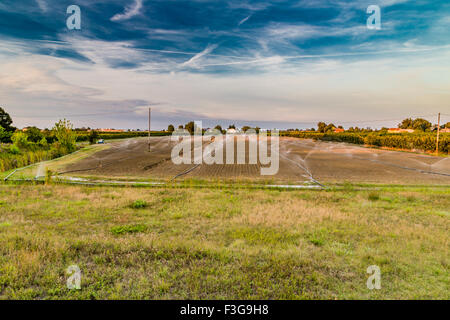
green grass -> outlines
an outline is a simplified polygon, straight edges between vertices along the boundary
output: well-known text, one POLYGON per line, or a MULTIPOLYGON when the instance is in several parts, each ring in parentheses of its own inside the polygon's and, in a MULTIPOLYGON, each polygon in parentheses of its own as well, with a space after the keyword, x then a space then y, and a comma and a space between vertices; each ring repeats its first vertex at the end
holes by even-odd
POLYGON ((206 188, 183 187, 133 188, 50 185, 0 185, 0 298, 7 299, 449 299, 450 259, 449 255, 450 207, 450 191, 449 187, 355 186, 347 184, 343 187, 321 191, 309 190, 272 190, 216 187, 206 188), (82 273, 81 290, 71 291, 66 288, 66 269, 72 265, 78 265, 82 273), (381 290, 368 291, 366 269, 372 265, 378 265, 382 271, 381 290), (144 207, 129 204, 146 203, 144 207))
POLYGON ((142 200, 136 200, 132 202, 131 207, 131 208, 138 209, 144 208, 148 206, 148 203, 146 201, 142 200))
POLYGON ((130 233, 136 233, 143 232, 146 230, 146 226, 144 225, 131 225, 127 226, 116 226, 111 228, 111 232, 116 235, 120 235, 130 233))
MULTIPOLYGON (((80 145, 81 149, 75 152, 56 159, 40 162, 35 163, 26 168, 20 169, 9 178, 10 180, 19 179, 33 179, 38 172, 38 168, 42 165, 44 169, 42 170, 45 174, 45 170, 50 170, 54 172, 62 172, 66 166, 70 164, 81 160, 95 153, 109 148, 109 145, 80 145)), ((4 180, 3 179, 13 172, 13 169, 5 172, 0 172, 0 179, 4 180)))

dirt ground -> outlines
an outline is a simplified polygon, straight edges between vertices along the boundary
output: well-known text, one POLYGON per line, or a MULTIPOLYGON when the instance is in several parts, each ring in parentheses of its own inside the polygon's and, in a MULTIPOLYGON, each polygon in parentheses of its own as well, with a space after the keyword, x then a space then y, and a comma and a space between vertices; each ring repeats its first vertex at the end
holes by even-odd
MULTIPOLYGON (((147 138, 129 139, 110 143, 108 149, 100 151, 90 156, 70 165, 64 169, 65 175, 74 176, 99 176, 135 178, 176 179, 190 178, 211 179, 226 179, 259 180, 269 181, 280 183, 300 183, 318 181, 322 183, 337 182, 404 184, 450 184, 450 157, 437 157, 428 155, 373 149, 344 143, 324 142, 291 138, 280 138, 280 162, 278 174, 271 176, 261 176, 261 164, 209 165, 205 164, 197 165, 175 165, 170 158, 174 143, 170 143, 169 137, 156 137, 151 139, 151 152, 148 152, 147 138)), ((248 162, 248 153, 245 158, 248 162)))

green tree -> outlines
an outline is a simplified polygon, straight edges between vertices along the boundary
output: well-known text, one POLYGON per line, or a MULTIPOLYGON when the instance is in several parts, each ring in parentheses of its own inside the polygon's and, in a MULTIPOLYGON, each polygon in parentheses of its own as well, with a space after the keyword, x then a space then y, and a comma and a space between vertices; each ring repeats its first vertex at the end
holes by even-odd
POLYGON ((90 144, 95 144, 99 138, 99 133, 95 130, 91 130, 89 134, 89 140, 90 144))
POLYGON ((0 142, 6 143, 11 141, 10 140, 12 133, 7 131, 1 126, 0 127, 0 142))
POLYGON ((413 120, 410 118, 406 118, 408 119, 404 119, 398 126, 398 128, 403 129, 413 129, 413 120))
POLYGON ((37 143, 42 140, 42 139, 44 136, 40 129, 36 127, 31 127, 29 128, 28 128, 26 132, 25 132, 28 138, 28 141, 35 143, 37 143))
POLYGON ((0 108, 0 126, 6 131, 11 132, 15 131, 16 128, 15 128, 11 126, 13 122, 9 114, 1 107, 0 108))
POLYGON ((242 128, 242 132, 246 132, 248 130, 252 128, 249 126, 243 126, 242 128))
POLYGON ((169 133, 173 133, 175 129, 173 125, 171 123, 168 127, 168 131, 169 133))
POLYGON ((222 134, 223 132, 223 130, 221 126, 220 125, 216 125, 218 126, 215 126, 215 128, 213 128, 221 132, 222 134))
POLYGON ((185 129, 192 135, 193 135, 195 127, 195 123, 192 121, 190 122, 185 125, 185 129))
POLYGON ((326 129, 327 124, 323 122, 320 122, 316 125, 318 126, 318 130, 319 132, 324 133, 325 131, 325 127, 326 129))
POLYGON ((13 145, 20 149, 26 149, 29 145, 28 137, 25 133, 21 131, 17 131, 12 135, 11 139, 13 143, 13 145))
POLYGON ((52 130, 60 146, 65 149, 68 153, 75 151, 76 147, 76 134, 73 130, 73 125, 69 120, 63 119, 65 120, 59 120, 55 125, 52 130))
POLYGON ((418 118, 413 121, 413 127, 412 127, 414 130, 425 131, 429 130, 432 126, 432 124, 428 121, 424 119, 420 118, 418 118))
POLYGON ((236 128, 235 124, 231 124, 233 125, 229 125, 228 129, 236 129, 236 128))
POLYGON ((332 132, 336 127, 335 125, 331 123, 332 124, 327 125, 324 130, 324 132, 332 132))
POLYGON ((447 122, 444 126, 444 128, 450 128, 450 122, 447 122))

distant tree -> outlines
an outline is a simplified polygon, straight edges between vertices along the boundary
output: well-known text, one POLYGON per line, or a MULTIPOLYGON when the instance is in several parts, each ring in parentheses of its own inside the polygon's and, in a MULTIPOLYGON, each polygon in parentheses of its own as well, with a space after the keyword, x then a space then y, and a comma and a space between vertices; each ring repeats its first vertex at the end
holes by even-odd
POLYGON ((316 131, 315 128, 312 128, 309 130, 315 132, 316 131))
POLYGON ((325 122, 320 122, 317 124, 318 130, 319 132, 324 133, 325 131, 325 127, 326 129, 327 125, 325 122))
POLYGON ((42 140, 43 137, 44 139, 44 134, 42 133, 40 129, 34 126, 35 127, 29 127, 26 132, 25 132, 28 138, 28 141, 35 143, 37 143, 42 140))
POLYGON ((179 125, 178 128, 179 129, 183 129, 184 128, 183 125, 179 125))
POLYGON ((261 129, 260 127, 256 127, 255 130, 257 134, 259 134, 261 129))
POLYGON ((248 130, 252 128, 249 126, 243 126, 241 130, 243 131, 241 132, 246 132, 248 130))
POLYGON ((216 125, 214 129, 219 130, 217 131, 223 132, 223 130, 221 126, 219 125, 217 125, 217 127, 216 125))
POLYGON ((11 126, 13 122, 9 114, 1 107, 0 108, 0 125, 5 131, 12 132, 16 130, 17 129, 11 126))
POLYGON ((73 152, 76 148, 76 134, 73 130, 73 125, 69 120, 63 119, 65 120, 59 120, 55 125, 52 130, 60 146, 66 150, 62 151, 73 152))
POLYGON ((344 129, 343 126, 339 125, 338 128, 340 129, 344 129))
POLYGON ((192 135, 193 135, 195 127, 195 123, 192 121, 188 123, 187 123, 184 128, 192 135))
POLYGON ((236 129, 236 128, 235 124, 233 124, 229 126, 228 129, 236 129))
POLYGON ((418 118, 413 121, 413 125, 412 129, 421 131, 425 131, 429 130, 432 126, 431 122, 430 122, 426 120, 421 118, 418 118))
POLYGON ((450 128, 450 122, 447 122, 444 126, 444 128, 450 128))
POLYGON ((398 126, 398 128, 403 129, 413 129, 413 120, 410 118, 406 118, 408 119, 404 119, 398 126))
POLYGON ((91 132, 90 130, 89 136, 89 140, 90 144, 96 144, 98 139, 99 139, 99 134, 96 130, 92 130, 91 132))
POLYGON ((171 123, 168 127, 168 132, 170 133, 174 132, 175 129, 173 125, 171 123))
POLYGON ((326 130, 323 132, 330 132, 335 131, 333 130, 337 127, 335 125, 331 123, 332 124, 328 124, 325 128, 324 130, 326 130))

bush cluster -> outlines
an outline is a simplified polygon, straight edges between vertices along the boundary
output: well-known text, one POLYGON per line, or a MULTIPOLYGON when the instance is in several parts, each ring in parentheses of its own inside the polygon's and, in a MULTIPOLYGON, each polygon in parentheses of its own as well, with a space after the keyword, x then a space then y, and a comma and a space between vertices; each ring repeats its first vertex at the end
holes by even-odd
MULTIPOLYGON (((433 152, 436 148, 436 133, 414 133, 390 134, 385 132, 337 133, 300 132, 283 132, 282 135, 300 138, 328 141, 344 142, 372 146, 409 150, 418 150, 426 152, 433 152)), ((448 154, 450 149, 450 134, 445 133, 440 135, 439 152, 446 154, 448 154)))

